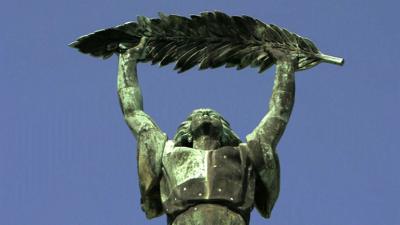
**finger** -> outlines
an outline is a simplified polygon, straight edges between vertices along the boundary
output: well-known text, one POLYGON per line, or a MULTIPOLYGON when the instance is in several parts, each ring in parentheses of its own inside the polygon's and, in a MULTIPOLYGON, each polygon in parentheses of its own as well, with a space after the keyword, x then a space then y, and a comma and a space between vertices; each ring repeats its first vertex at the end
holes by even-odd
POLYGON ((134 47, 135 45, 133 43, 129 43, 123 42, 125 43, 120 43, 119 46, 119 48, 126 50, 134 47))
POLYGON ((147 43, 148 38, 146 36, 142 36, 139 43, 136 47, 140 49, 146 48, 145 47, 147 43))

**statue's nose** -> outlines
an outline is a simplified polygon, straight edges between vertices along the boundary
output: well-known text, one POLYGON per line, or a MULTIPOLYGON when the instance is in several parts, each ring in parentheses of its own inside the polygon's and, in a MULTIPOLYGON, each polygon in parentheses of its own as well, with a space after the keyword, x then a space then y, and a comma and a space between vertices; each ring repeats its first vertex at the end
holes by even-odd
POLYGON ((209 117, 210 115, 211 114, 207 111, 203 112, 202 111, 202 116, 205 117, 209 117))

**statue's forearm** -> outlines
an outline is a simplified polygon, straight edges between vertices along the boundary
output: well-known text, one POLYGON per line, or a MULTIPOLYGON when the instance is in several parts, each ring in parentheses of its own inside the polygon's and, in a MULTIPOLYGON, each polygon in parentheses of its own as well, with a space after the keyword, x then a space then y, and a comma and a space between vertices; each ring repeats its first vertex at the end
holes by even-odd
POLYGON ((282 61, 277 63, 276 68, 276 75, 274 83, 273 92, 269 104, 269 111, 270 117, 276 117, 282 120, 287 123, 290 117, 294 103, 295 91, 294 64, 290 61, 282 61))
POLYGON ((274 149, 283 133, 287 124, 289 120, 292 109, 294 104, 295 90, 295 81, 294 79, 295 65, 292 61, 288 60, 286 61, 278 61, 276 67, 276 74, 274 83, 273 92, 269 104, 269 110, 262 120, 253 132, 249 135, 248 139, 252 139, 257 138, 261 143, 270 145, 274 149))
POLYGON ((137 64, 136 59, 128 52, 119 55, 118 76, 118 93, 122 110, 125 116, 127 116, 133 113, 137 110, 143 110, 143 101, 140 87, 138 82, 136 64, 137 64))

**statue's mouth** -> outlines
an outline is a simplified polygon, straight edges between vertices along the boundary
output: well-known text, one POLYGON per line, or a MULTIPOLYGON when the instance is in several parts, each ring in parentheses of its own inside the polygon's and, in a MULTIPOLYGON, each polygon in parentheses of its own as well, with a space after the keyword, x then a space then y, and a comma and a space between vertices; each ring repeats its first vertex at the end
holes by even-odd
POLYGON ((212 136, 219 132, 218 131, 219 128, 217 123, 213 119, 209 118, 205 119, 202 119, 198 126, 197 127, 195 133, 198 135, 210 135, 212 136))
POLYGON ((210 119, 206 119, 208 120, 203 120, 200 126, 203 131, 204 134, 209 134, 213 127, 214 127, 210 119))

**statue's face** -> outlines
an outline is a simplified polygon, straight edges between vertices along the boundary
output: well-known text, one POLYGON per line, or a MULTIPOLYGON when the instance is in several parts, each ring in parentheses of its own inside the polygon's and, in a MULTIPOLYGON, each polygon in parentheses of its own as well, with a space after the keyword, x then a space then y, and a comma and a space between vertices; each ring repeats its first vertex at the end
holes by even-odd
POLYGON ((191 116, 192 118, 190 129, 194 138, 205 135, 210 136, 217 138, 221 137, 223 133, 223 126, 222 122, 221 117, 218 113, 210 109, 201 109, 194 111, 191 116))

